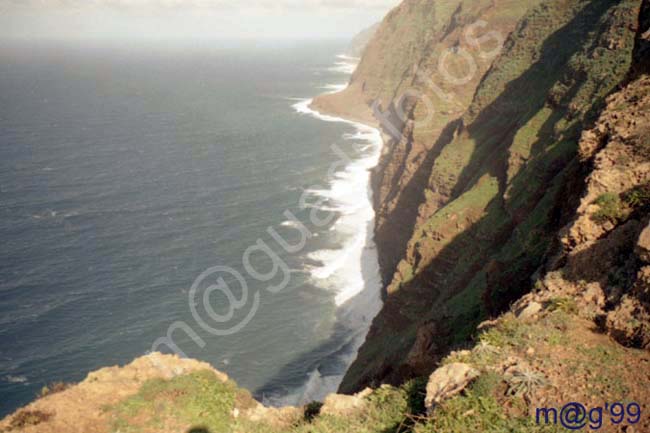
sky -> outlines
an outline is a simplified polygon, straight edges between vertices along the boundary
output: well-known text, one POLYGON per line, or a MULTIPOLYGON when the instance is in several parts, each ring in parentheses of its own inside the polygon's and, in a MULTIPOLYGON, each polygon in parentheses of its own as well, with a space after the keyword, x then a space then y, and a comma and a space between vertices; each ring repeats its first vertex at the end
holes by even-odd
POLYGON ((295 39, 349 38, 363 29, 381 20, 390 9, 398 4, 401 0, 0 0, 0 38, 41 39, 259 39, 295 39))

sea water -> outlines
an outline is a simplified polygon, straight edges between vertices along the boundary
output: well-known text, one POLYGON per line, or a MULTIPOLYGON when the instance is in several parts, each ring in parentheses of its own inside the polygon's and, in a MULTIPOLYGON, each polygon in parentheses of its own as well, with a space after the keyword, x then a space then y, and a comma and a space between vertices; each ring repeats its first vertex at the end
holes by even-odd
MULTIPOLYGON (((343 88, 354 68, 353 59, 336 55, 344 50, 344 42, 276 42, 152 43, 126 47, 108 43, 4 42, 0 46, 0 396, 0 416, 32 400, 43 385, 53 381, 81 381, 91 369, 126 363, 143 354, 177 322, 186 323, 206 344, 202 347, 185 332, 175 332, 174 340, 186 355, 212 363, 267 404, 298 404, 319 399, 336 389, 381 305, 368 170, 377 163, 382 138, 374 128, 310 111, 311 96, 343 88), (199 275, 217 265, 231 268, 245 277, 250 293, 260 293, 259 307, 244 328, 230 335, 214 335, 197 325, 187 294, 199 275), (246 249, 263 239, 291 270, 287 285, 275 294, 265 289, 269 285, 248 275, 242 259, 246 249), (298 252, 287 252, 269 236, 269 228, 290 240, 301 224, 312 234, 298 252), (313 224, 305 198, 331 219, 321 227, 313 224)), ((214 310, 225 309, 226 298, 214 297, 214 310)))

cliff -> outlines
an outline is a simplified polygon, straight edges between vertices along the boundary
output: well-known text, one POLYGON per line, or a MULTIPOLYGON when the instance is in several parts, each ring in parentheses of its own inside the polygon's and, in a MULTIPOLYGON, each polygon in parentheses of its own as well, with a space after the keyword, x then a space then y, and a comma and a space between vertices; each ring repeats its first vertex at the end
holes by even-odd
POLYGON ((418 79, 437 91, 445 85, 445 77, 430 68, 417 67, 431 75, 407 78, 410 65, 439 64, 446 53, 477 59, 493 56, 484 66, 476 59, 474 75, 459 73, 463 83, 446 78, 447 89, 457 104, 458 110, 437 110, 434 117, 421 114, 434 98, 423 90, 413 102, 397 138, 389 140, 374 179, 377 215, 376 237, 386 288, 385 304, 340 389, 348 393, 376 383, 400 383, 405 379, 426 374, 452 348, 472 338, 477 324, 506 310, 510 304, 533 288, 534 278, 551 253, 559 230, 574 216, 589 172, 578 153, 581 132, 595 121, 607 98, 625 80, 632 69, 642 1, 556 1, 507 4, 500 2, 445 2, 446 9, 426 1, 407 1, 386 18, 368 49, 346 92, 361 93, 369 104, 387 100, 395 112, 406 82, 418 87, 418 79), (423 35, 412 36, 420 51, 407 44, 399 32, 392 37, 401 41, 403 71, 380 65, 370 74, 371 64, 396 58, 389 54, 381 58, 373 58, 375 48, 390 40, 390 30, 411 14, 434 22, 423 35), (502 51, 473 42, 498 40, 497 34, 504 35, 502 51), (476 30, 476 20, 486 23, 476 30))
MULTIPOLYGON (((537 4, 539 0, 493 2, 472 0, 439 2, 419 0, 407 0, 388 14, 369 44, 347 88, 342 92, 317 98, 313 104, 318 110, 355 118, 383 128, 387 142, 384 155, 373 174, 375 208, 377 213, 375 240, 378 246, 383 279, 388 285, 403 254, 418 217, 418 205, 422 203, 434 161, 441 150, 443 141, 449 140, 460 117, 468 107, 479 83, 493 61, 504 38, 510 33, 529 6, 537 4)), ((436 197, 431 197, 430 203, 436 202, 436 197)), ((434 193, 444 195, 442 190, 434 193)))

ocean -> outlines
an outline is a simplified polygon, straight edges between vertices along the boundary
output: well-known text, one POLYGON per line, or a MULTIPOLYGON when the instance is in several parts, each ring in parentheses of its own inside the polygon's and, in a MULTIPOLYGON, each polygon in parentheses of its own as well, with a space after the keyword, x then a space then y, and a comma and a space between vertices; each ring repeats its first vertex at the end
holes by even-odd
POLYGON ((343 87, 354 69, 353 60, 342 55, 345 42, 155 42, 124 46, 108 43, 40 42, 1 41, 0 52, 0 417, 31 401, 43 386, 54 381, 77 382, 95 368, 127 363, 153 349, 155 342, 174 342, 155 347, 205 361, 226 373, 267 405, 298 404, 320 399, 337 388, 381 305, 377 257, 372 238, 373 219, 368 170, 377 163, 382 146, 378 130, 316 113, 308 109, 311 96, 343 87))

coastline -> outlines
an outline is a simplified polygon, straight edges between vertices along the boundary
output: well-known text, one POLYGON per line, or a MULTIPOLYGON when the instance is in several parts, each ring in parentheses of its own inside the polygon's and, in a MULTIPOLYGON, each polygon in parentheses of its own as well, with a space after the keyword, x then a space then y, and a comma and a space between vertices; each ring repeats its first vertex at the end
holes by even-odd
POLYGON ((385 145, 385 138, 371 111, 354 88, 347 85, 329 85, 325 87, 332 90, 291 105, 298 113, 308 115, 322 121, 349 124, 357 130, 355 134, 344 134, 344 138, 359 142, 361 150, 347 165, 331 179, 328 191, 312 191, 317 195, 330 200, 338 201, 342 191, 347 197, 342 200, 345 205, 353 205, 353 211, 349 212, 346 206, 334 206, 343 211, 334 226, 350 237, 338 250, 322 251, 323 255, 311 257, 324 263, 322 267, 312 271, 315 278, 323 281, 345 275, 333 288, 338 291, 335 298, 337 309, 337 326, 349 335, 339 350, 321 361, 320 366, 326 370, 329 363, 337 364, 342 368, 335 374, 321 375, 321 367, 313 370, 301 394, 298 404, 322 400, 328 395, 336 393, 347 371, 358 355, 358 351, 364 342, 374 319, 383 306, 382 295, 382 283, 377 249, 374 240, 376 208, 374 204, 373 171, 379 164, 385 145), (356 100, 353 105, 347 102, 352 99, 356 100))
POLYGON ((381 133, 380 125, 374 116, 361 91, 355 83, 346 85, 346 86, 333 92, 325 92, 313 98, 309 106, 310 109, 322 115, 334 117, 346 122, 359 123, 372 128, 376 129, 381 133))

